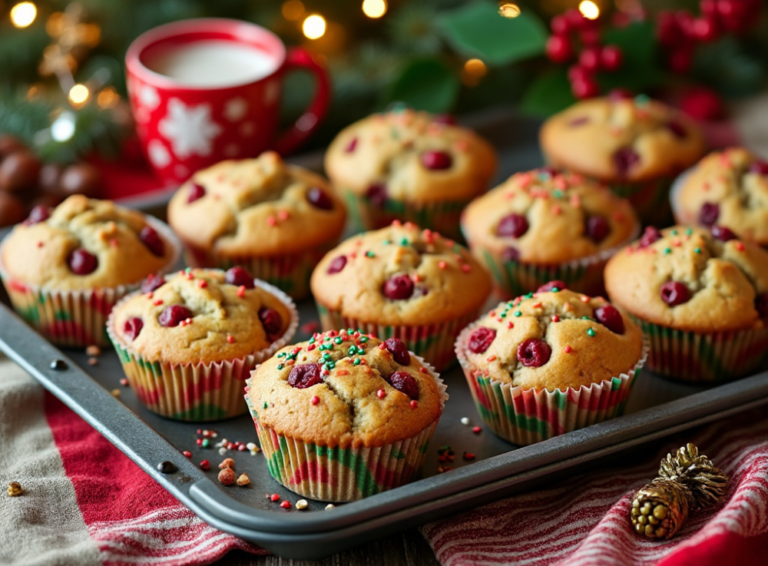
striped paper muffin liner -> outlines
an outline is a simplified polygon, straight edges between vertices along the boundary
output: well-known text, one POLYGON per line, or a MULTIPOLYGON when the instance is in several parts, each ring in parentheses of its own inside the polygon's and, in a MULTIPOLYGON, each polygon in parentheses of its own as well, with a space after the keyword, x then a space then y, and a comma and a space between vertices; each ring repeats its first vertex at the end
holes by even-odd
POLYGON ((452 366, 456 362, 453 350, 456 338, 464 327, 477 318, 480 311, 477 309, 459 318, 439 324, 423 325, 386 325, 343 316, 341 312, 330 308, 317 301, 317 305, 322 331, 339 330, 343 328, 354 328, 383 340, 394 337, 403 341, 409 350, 424 358, 439 371, 443 371, 452 366))
POLYGON ((343 194, 354 227, 358 230, 372 230, 389 226, 394 220, 409 221, 421 227, 435 231, 447 238, 462 241, 462 235, 459 227, 462 210, 469 204, 471 199, 456 201, 446 201, 430 203, 411 203, 387 199, 383 207, 373 204, 367 196, 357 194, 346 189, 343 194))
MULTIPOLYGON (((290 342, 298 328, 299 319, 295 304, 286 294, 273 286, 257 280, 256 285, 278 298, 291 312, 291 320, 284 334, 267 348, 245 357, 217 362, 203 362, 181 364, 147 360, 118 337, 114 327, 114 315, 110 316, 107 327, 109 337, 120 359, 124 372, 141 403, 152 412, 178 421, 200 422, 224 419, 241 415, 247 411, 242 395, 243 387, 251 372, 258 364, 272 356, 275 352, 290 342)), ((127 301, 136 294, 131 294, 119 302, 127 301)))
MULTIPOLYGON (((86 347, 90 345, 106 346, 110 344, 106 329, 107 320, 113 308, 123 297, 139 288, 142 283, 84 290, 58 290, 50 287, 28 284, 13 278, 4 268, 0 258, 0 275, 12 305, 18 314, 39 333, 54 344, 67 347, 86 347)), ((167 265, 155 275, 163 275, 171 271, 178 261, 181 247, 177 238, 167 225, 152 217, 146 217, 147 222, 173 247, 173 252, 167 265)))
POLYGON ((226 256, 218 254, 214 251, 202 249, 185 242, 185 259, 187 264, 192 267, 218 268, 226 270, 234 266, 240 266, 247 270, 254 278, 262 280, 282 290, 294 299, 298 300, 309 296, 309 279, 314 268, 328 251, 332 249, 340 240, 336 238, 328 242, 300 253, 288 254, 283 254, 275 256, 226 256))
POLYGON ((623 414, 631 389, 648 356, 648 342, 645 338, 641 358, 629 371, 607 380, 578 388, 547 390, 536 390, 501 382, 488 376, 469 362, 465 352, 465 345, 476 325, 472 324, 463 331, 456 342, 456 354, 467 381, 481 419, 497 436, 518 445, 528 445, 614 418, 623 414))
POLYGON ((674 179, 665 177, 640 183, 608 183, 609 188, 617 195, 626 199, 630 202, 642 223, 648 225, 667 226, 670 222, 672 213, 669 202, 670 188, 674 179))
POLYGON ((647 369, 668 378, 689 382, 721 382, 741 377, 765 367, 768 362, 768 328, 752 329, 711 333, 697 333, 680 330, 651 323, 632 316, 650 341, 650 352, 647 364, 647 369))
MULTIPOLYGON (((321 501, 344 502, 358 500, 409 483, 419 471, 425 459, 429 444, 438 423, 440 416, 431 424, 416 435, 393 443, 375 447, 328 447, 306 442, 280 434, 270 427, 261 424, 259 420, 259 407, 254 406, 246 388, 245 399, 254 422, 261 448, 267 461, 269 471, 274 479, 288 489, 304 497, 321 501)), ((448 397, 445 384, 433 368, 419 358, 436 381, 441 398, 441 414, 448 397)))

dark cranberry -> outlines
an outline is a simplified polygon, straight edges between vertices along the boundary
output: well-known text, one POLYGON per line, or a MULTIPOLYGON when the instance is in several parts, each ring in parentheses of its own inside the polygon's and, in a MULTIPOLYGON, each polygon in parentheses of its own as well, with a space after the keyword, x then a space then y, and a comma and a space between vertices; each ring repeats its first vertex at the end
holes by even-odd
POLYGON ((673 307, 687 302, 691 297, 691 293, 687 286, 681 282, 671 281, 667 281, 661 287, 661 298, 668 305, 673 307))
POLYGON ((759 174, 760 175, 768 175, 768 161, 759 160, 752 163, 749 169, 750 172, 759 174))
POLYGON ((367 188, 366 195, 372 205, 381 208, 386 204, 387 198, 387 191, 386 186, 382 183, 374 183, 367 188))
POLYGON ((640 159, 638 154, 631 148, 625 147, 614 153, 613 157, 613 161, 617 171, 617 174, 622 178, 626 178, 633 167, 639 163, 640 159))
POLYGON ((606 238, 610 231, 610 226, 608 222, 604 217, 598 215, 588 216, 586 223, 586 230, 587 234, 594 242, 599 244, 601 242, 606 238))
POLYGON ((50 217, 51 213, 51 209, 45 206, 37 205, 31 211, 27 219, 22 223, 28 226, 33 225, 46 220, 50 217))
POLYGON ((125 321, 123 329, 124 334, 130 341, 134 341, 137 337, 141 331, 143 327, 143 320, 138 317, 132 317, 125 321))
POLYGON ((201 185, 197 183, 192 183, 189 188, 187 199, 187 203, 190 204, 201 198, 205 196, 206 192, 205 188, 201 185))
POLYGON ((150 293, 157 289, 166 283, 165 277, 150 274, 144 281, 141 286, 141 291, 145 293, 150 293))
POLYGON ((452 165, 452 156, 446 152, 442 151, 429 150, 421 153, 421 162, 424 167, 431 170, 442 170, 449 169, 452 165))
POLYGON ((538 172, 544 174, 551 176, 549 177, 554 177, 560 173, 561 169, 550 165, 546 165, 537 169, 538 172))
POLYGON ((536 292, 539 293, 552 291, 555 287, 559 291, 566 289, 566 285, 563 281, 559 280, 553 280, 539 287, 536 292))
POLYGON ((154 256, 161 257, 165 254, 165 244, 155 229, 148 225, 141 229, 139 236, 140 239, 154 256))
POLYGON ((713 237, 724 242, 726 242, 737 238, 736 234, 728 228, 723 226, 715 225, 710 228, 710 231, 713 237))
POLYGON ((485 352, 490 347, 496 336, 496 330, 485 327, 481 327, 474 330, 470 335, 468 342, 468 349, 475 354, 479 354, 485 352))
POLYGON ((345 149, 346 154, 347 153, 352 153, 355 151, 358 141, 358 137, 354 137, 349 143, 345 149))
POLYGON ((161 313, 158 320, 159 324, 164 327, 175 327, 185 320, 192 318, 193 314, 191 310, 182 305, 174 304, 166 307, 161 313))
POLYGON ((456 125, 456 120, 452 115, 448 114, 441 114, 433 116, 433 122, 440 124, 449 125, 456 125))
POLYGON ((675 137, 679 139, 683 139, 687 137, 687 133, 685 129, 679 122, 675 121, 671 121, 666 124, 666 126, 672 133, 675 137))
POLYGON ((551 355, 551 348, 544 340, 530 338, 526 340, 519 345, 517 352, 518 359, 523 366, 528 367, 540 367, 547 363, 551 355))
POLYGON ((575 127, 583 125, 589 122, 590 118, 587 116, 582 116, 573 119, 568 122, 568 126, 571 127, 575 127))
POLYGON ((72 272, 78 275, 86 275, 91 273, 97 269, 98 265, 98 258, 84 249, 80 248, 73 251, 70 255, 68 259, 69 266, 72 272))
POLYGON ((623 318, 619 311, 612 305, 608 304, 598 308, 594 312, 596 320, 608 328, 608 329, 617 334, 623 334, 625 330, 623 318))
POLYGON ((409 374, 403 371, 397 371, 389 377, 388 381, 393 388, 403 393, 413 400, 417 399, 419 395, 418 386, 415 379, 409 374))
POLYGON ((611 101, 617 101, 634 98, 634 94, 630 90, 623 88, 617 88, 610 91, 607 96, 611 101))
POLYGON ((311 187, 307 193, 307 200, 315 207, 322 210, 333 210, 333 200, 329 197, 327 193, 318 187, 311 187))
POLYGON ((283 322, 280 314, 271 308, 263 307, 258 311, 258 316, 266 332, 267 336, 271 339, 278 337, 282 330, 282 326, 283 322))
POLYGON ((711 226, 715 224, 718 219, 720 210, 718 203, 705 202, 702 206, 700 210, 699 217, 699 222, 703 225, 707 226, 711 226))
POLYGON ((335 274, 341 272, 345 267, 347 263, 347 258, 345 255, 341 255, 334 258, 330 263, 327 269, 327 274, 335 274))
POLYGON ((496 232, 498 236, 507 237, 518 238, 527 232, 529 225, 527 219, 522 215, 512 213, 502 218, 498 224, 496 232))
POLYGON ((309 364, 303 364, 294 366, 290 372, 287 380, 289 385, 295 388, 302 389, 308 388, 317 384, 322 383, 320 367, 318 363, 311 363, 309 364))
POLYGON ((759 314, 761 318, 768 319, 768 294, 763 294, 756 297, 755 302, 755 307, 759 314))
POLYGON ((640 247, 645 248, 649 246, 661 238, 662 236, 660 232, 656 227, 652 226, 647 226, 640 240, 640 247))
POLYGON ((405 344, 399 338, 389 338, 384 343, 386 348, 392 355, 394 360, 401 365, 408 365, 410 362, 410 354, 405 344))
POLYGON ((248 271, 239 266, 235 266, 225 271, 225 282, 233 285, 246 287, 246 289, 250 289, 254 288, 254 279, 248 271))
POLYGON ((514 247, 510 246, 505 248, 502 253, 502 257, 503 261, 508 262, 514 262, 519 261, 520 257, 520 253, 518 249, 514 247))
POLYGON ((414 290, 414 286, 413 282, 409 276, 404 274, 395 276, 386 281, 383 288, 384 295, 389 298, 395 300, 402 300, 407 299, 412 296, 414 290))

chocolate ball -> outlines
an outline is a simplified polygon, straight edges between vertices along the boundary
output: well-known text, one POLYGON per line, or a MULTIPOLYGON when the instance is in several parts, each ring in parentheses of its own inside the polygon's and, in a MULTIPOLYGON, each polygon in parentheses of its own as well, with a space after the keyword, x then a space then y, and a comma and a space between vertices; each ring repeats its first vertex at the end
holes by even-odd
POLYGON ((38 185, 43 193, 50 194, 59 195, 60 191, 59 187, 62 174, 64 169, 61 165, 54 163, 48 163, 43 166, 40 171, 38 181, 38 185))
POLYGON ((0 192, 0 226, 7 226, 19 223, 25 219, 27 214, 27 211, 20 199, 7 193, 0 192))
POLYGON ((27 149, 20 139, 10 134, 0 134, 0 162, 5 157, 10 154, 20 150, 27 149))
POLYGON ((10 154, 0 164, 0 190, 11 193, 20 193, 36 185, 41 166, 41 161, 32 153, 26 150, 20 150, 10 154))
POLYGON ((81 194, 91 198, 95 198, 99 196, 103 187, 102 179, 100 173, 93 165, 86 163, 77 163, 66 168, 62 174, 59 181, 59 189, 61 194, 65 197, 75 194, 81 194))

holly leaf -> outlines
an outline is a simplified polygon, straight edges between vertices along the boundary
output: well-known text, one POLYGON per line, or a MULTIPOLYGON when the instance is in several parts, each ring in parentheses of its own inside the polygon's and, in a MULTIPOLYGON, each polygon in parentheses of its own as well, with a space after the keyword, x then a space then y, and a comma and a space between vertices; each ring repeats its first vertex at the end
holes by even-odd
POLYGON ((445 112, 451 109, 457 97, 460 87, 459 80, 454 70, 441 60, 436 58, 427 58, 408 61, 396 77, 389 92, 384 101, 385 103, 401 102, 412 108, 437 113, 445 112))
POLYGON ((664 78, 664 73, 658 66, 656 54, 657 45, 654 26, 651 22, 636 22, 622 28, 613 28, 606 31, 603 36, 605 44, 617 45, 622 51, 624 58, 623 63, 620 69, 611 73, 603 72, 597 77, 603 92, 620 86, 637 92, 643 92, 661 83, 664 78))
POLYGON ((566 72, 562 67, 548 73, 540 75, 532 82, 525 92, 521 101, 519 109, 524 114, 538 116, 549 116, 566 108, 577 101, 571 91, 570 83, 566 72))
POLYGON ((477 1, 442 14, 438 17, 438 27, 448 43, 459 53, 467 56, 478 57, 489 65, 501 65, 543 54, 548 33, 543 23, 531 12, 527 11, 514 18, 505 18, 500 15, 496 4, 484 1, 477 1))
POLYGON ((762 88, 765 81, 763 69, 759 59, 750 53, 734 37, 725 37, 716 43, 702 45, 697 51, 694 63, 694 71, 695 75, 725 95, 737 97, 758 93, 762 88))

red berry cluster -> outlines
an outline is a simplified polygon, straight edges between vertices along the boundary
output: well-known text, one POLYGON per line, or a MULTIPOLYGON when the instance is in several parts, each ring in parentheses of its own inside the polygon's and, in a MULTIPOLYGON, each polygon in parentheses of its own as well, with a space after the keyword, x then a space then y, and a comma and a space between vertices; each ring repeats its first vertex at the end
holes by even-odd
POLYGON ((660 43, 670 49, 668 64, 671 70, 678 73, 687 72, 692 67, 694 50, 697 44, 714 41, 724 33, 740 34, 745 32, 757 22, 761 9, 761 0, 701 0, 700 6, 701 15, 697 18, 687 10, 663 11, 659 13, 657 21, 657 35, 660 43))
POLYGON ((577 98, 588 98, 598 95, 600 90, 595 77, 598 71, 614 72, 622 66, 623 54, 620 48, 614 45, 601 45, 601 41, 598 21, 586 18, 575 8, 553 18, 550 25, 553 34, 547 39, 546 52, 550 60, 556 63, 566 63, 576 59, 575 63, 570 67, 568 73, 573 93, 577 98), (582 49, 577 53, 575 47, 578 42, 582 49))

